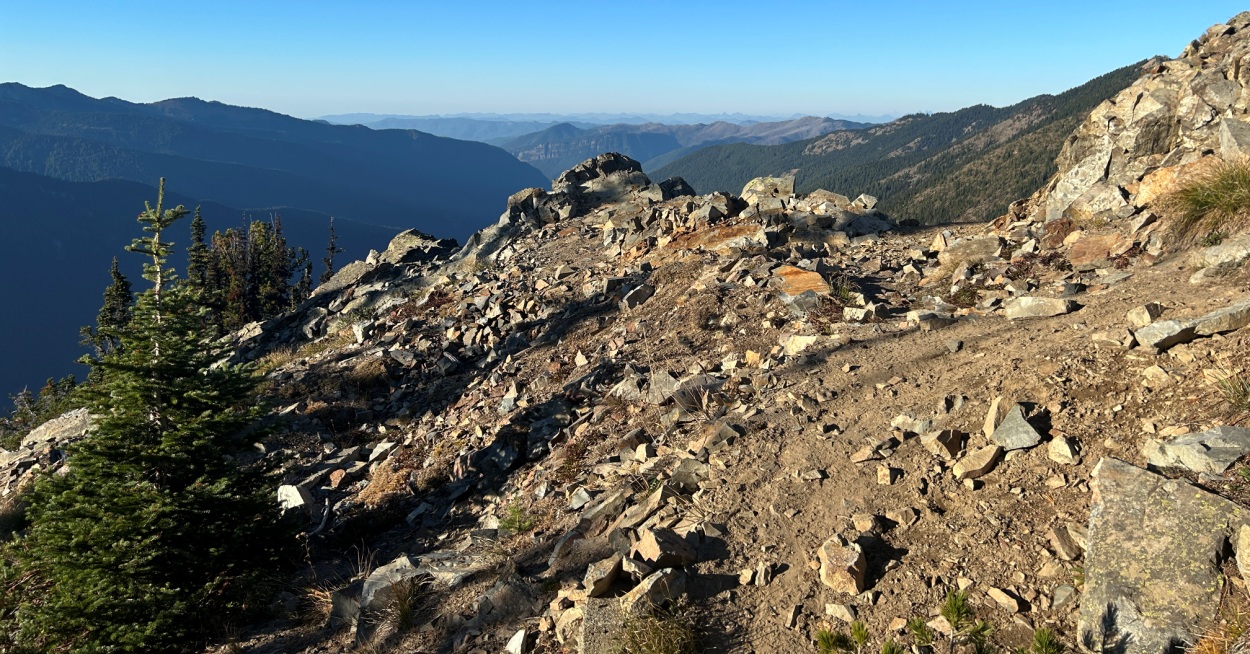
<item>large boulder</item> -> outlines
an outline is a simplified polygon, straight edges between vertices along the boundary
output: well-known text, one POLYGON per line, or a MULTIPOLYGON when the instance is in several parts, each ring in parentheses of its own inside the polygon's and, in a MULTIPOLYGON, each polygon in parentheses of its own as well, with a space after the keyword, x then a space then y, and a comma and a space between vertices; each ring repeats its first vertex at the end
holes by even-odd
MULTIPOLYGON (((562 193, 577 205, 579 214, 601 205, 631 200, 641 194, 653 200, 663 200, 665 194, 663 185, 654 185, 643 171, 641 163, 627 156, 617 153, 605 153, 581 163, 565 172, 552 183, 553 193, 562 193)), ((668 189, 670 193, 678 188, 675 184, 668 189)))
POLYGON ((379 255, 379 261, 397 265, 428 261, 438 258, 445 258, 451 255, 457 247, 455 239, 439 239, 410 228, 402 232, 393 238, 386 250, 379 255))
POLYGON ((765 176, 750 180, 744 187, 740 195, 745 200, 750 203, 755 203, 764 198, 787 198, 794 195, 795 181, 794 176, 774 177, 765 176))
POLYGON ((1182 480, 1169 479, 1114 459, 1102 459, 1093 472, 1093 502, 1090 512, 1085 570, 1085 585, 1078 617, 1078 639, 1088 651, 1113 651, 1123 654, 1164 654, 1193 643, 1216 616, 1224 580, 1219 564, 1240 528, 1250 522, 1250 511, 1182 480))

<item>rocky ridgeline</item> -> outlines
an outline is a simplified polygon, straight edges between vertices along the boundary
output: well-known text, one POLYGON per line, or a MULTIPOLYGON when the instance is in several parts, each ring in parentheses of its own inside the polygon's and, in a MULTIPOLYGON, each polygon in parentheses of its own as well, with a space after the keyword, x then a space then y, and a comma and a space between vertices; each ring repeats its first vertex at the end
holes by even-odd
MULTIPOLYGON (((906 619, 919 615, 939 634, 951 631, 935 610, 949 589, 965 590, 1005 647, 1026 644, 1034 628, 1049 627, 1083 649, 1154 653, 1195 640, 1216 619, 1226 587, 1245 592, 1235 568, 1250 568, 1250 520, 1237 468, 1250 447, 1250 433, 1210 400, 1250 353, 1250 310, 1239 256, 1204 249, 1177 251, 1153 202, 1207 159, 1234 157, 1243 102, 1240 56, 1250 54, 1250 13, 1212 29, 1177 61, 1154 62, 1141 82, 1099 109, 1067 143, 1056 180, 989 227, 911 228, 878 212, 875 198, 820 191, 797 197, 791 177, 754 179, 739 194, 696 195, 681 179, 652 183, 634 160, 608 153, 567 170, 551 187, 513 194, 501 218, 461 247, 411 231, 340 271, 297 311, 235 333, 236 360, 259 366, 279 429, 257 452, 281 465, 280 507, 304 523, 310 562, 274 604, 290 616, 249 630, 241 644, 250 652, 350 651, 356 643, 381 641, 402 651, 615 653, 622 625, 656 605, 689 602, 711 650, 810 651, 815 630, 864 619, 875 637, 904 638, 906 619), (416 583, 422 607, 405 626, 388 617, 416 583)), ((31 469, 60 465, 62 441, 80 436, 86 416, 75 413, 0 460, 10 492, 31 469)))
MULTIPOLYGON (((1081 624, 1105 624, 1105 605, 1128 617, 1156 611, 1123 567, 1159 560, 1156 583, 1203 590, 1186 599, 1206 608, 1177 620, 1167 638, 1189 638, 1219 604, 1210 590, 1220 574, 1209 549, 1175 551, 1190 540, 1155 538, 1154 551, 1127 556, 1140 532, 1127 519, 1164 493, 1180 493, 1201 504, 1225 500, 1112 459, 1090 471, 1097 445, 1055 428, 1061 411, 1083 421, 1090 411, 1050 397, 993 398, 982 417, 968 416, 976 401, 941 387, 940 409, 925 418, 905 369, 866 385, 881 406, 912 405, 854 438, 828 408, 863 383, 852 381, 869 360, 853 351, 883 338, 937 339, 952 358, 996 320, 1030 325, 1078 311, 1129 284, 1140 261, 1077 267, 1024 232, 981 235, 970 229, 900 234, 867 195, 854 200, 825 190, 796 198, 791 178, 754 179, 739 195, 694 196, 679 179, 654 185, 629 158, 606 154, 568 171, 548 192, 533 188, 514 195, 501 219, 458 251, 410 233, 336 276, 300 311, 239 333, 239 357, 261 361, 284 404, 288 433, 316 437, 299 445, 275 440, 268 455, 289 457, 280 504, 307 520, 309 536, 330 557, 366 525, 386 563, 335 588, 326 624, 362 639, 384 637, 376 619, 406 582, 427 580, 442 610, 425 629, 457 652, 560 645, 582 652, 609 652, 627 615, 689 595, 733 606, 709 580, 729 574, 733 587, 761 589, 778 623, 802 643, 819 622, 864 618, 881 630, 899 629, 910 611, 924 616, 942 596, 927 565, 952 571, 951 563, 889 558, 924 523, 976 548, 979 528, 933 504, 935 495, 982 492, 996 476, 1040 467, 1064 471, 1009 490, 1019 496, 1046 488, 1095 493, 1090 515, 1013 516, 1035 540, 1020 569, 1008 576, 967 561, 946 585, 976 590, 986 608, 1006 613, 1016 626, 1064 625, 1078 605, 1081 624), (886 507, 845 513, 809 552, 807 589, 792 597, 778 575, 800 575, 770 546, 751 554, 754 527, 743 528, 741 512, 759 513, 735 481, 735 469, 778 466, 765 443, 789 439, 846 444, 839 473, 814 460, 791 462, 790 482, 825 489, 829 503, 897 487, 886 507), (1083 563, 1087 603, 1063 570, 1083 563), (911 588, 912 602, 885 595, 883 585, 911 588), (814 592, 828 595, 815 614, 805 604, 814 592), (525 550, 501 562, 499 547, 525 550), (1086 549, 1110 554, 1083 561, 1086 549)), ((1163 352, 1187 339, 1163 342, 1148 335, 1165 322, 1183 323, 1192 339, 1236 331, 1250 320, 1244 303, 1193 319, 1166 321, 1160 304, 1143 304, 1088 336, 1088 349, 1111 352, 1163 352)), ((1223 474, 1250 445, 1245 429, 1223 429, 1144 443, 1148 464, 1223 474)), ((1145 644, 1166 621, 1133 619, 1119 625, 1145 644)), ((1210 548, 1238 533, 1231 520, 1212 532, 1210 548)), ((804 512, 777 502, 767 510, 791 520, 804 512)), ((1086 640, 1123 637, 1081 627, 1086 640)), ((1153 511, 1155 524, 1181 518, 1153 511)))

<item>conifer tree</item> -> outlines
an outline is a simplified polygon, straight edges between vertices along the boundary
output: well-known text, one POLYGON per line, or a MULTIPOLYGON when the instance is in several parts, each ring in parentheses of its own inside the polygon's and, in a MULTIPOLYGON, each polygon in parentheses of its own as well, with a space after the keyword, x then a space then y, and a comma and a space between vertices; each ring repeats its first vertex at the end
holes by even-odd
POLYGON ((126 249, 149 256, 144 276, 153 285, 138 297, 130 324, 120 332, 120 346, 104 354, 98 364, 104 374, 87 395, 95 424, 91 434, 72 449, 68 474, 41 478, 32 497, 28 534, 17 548, 17 565, 30 578, 18 616, 19 638, 26 646, 44 651, 95 652, 177 652, 201 636, 218 621, 243 607, 261 575, 274 570, 283 556, 284 543, 294 542, 278 523, 273 489, 258 469, 239 464, 239 457, 251 444, 241 433, 258 415, 252 399, 253 377, 237 367, 213 365, 223 353, 201 337, 204 323, 190 288, 175 284, 166 262, 173 244, 164 239, 168 227, 186 213, 184 208, 163 209, 163 180, 155 209, 149 205, 139 218, 148 234, 126 249))
POLYGON ((335 255, 345 251, 337 245, 337 238, 335 230, 333 217, 331 216, 329 226, 329 240, 326 252, 326 256, 323 259, 325 270, 318 280, 320 284, 324 284, 331 279, 335 271, 334 262, 335 255))
POLYGON ((208 272, 210 259, 208 247, 205 240, 206 236, 206 226, 201 215, 200 208, 196 207, 190 227, 191 231, 191 240, 188 250, 187 282, 194 288, 205 290, 208 284, 208 272))
POLYGON ((290 309, 294 310, 303 302, 311 296, 313 265, 310 260, 309 253, 302 247, 297 249, 297 267, 302 266, 302 272, 299 280, 293 288, 291 292, 291 298, 290 309))
POLYGON ((118 259, 114 256, 110 270, 111 284, 105 289, 103 304, 97 316, 96 327, 86 326, 81 329, 84 345, 93 345, 98 357, 115 350, 119 343, 119 333, 130 323, 133 298, 131 284, 119 269, 118 259))

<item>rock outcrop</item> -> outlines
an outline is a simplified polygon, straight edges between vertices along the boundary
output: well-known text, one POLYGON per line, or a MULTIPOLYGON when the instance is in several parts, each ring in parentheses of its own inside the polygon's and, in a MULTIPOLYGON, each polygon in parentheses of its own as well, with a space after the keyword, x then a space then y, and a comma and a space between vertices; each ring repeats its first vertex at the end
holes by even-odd
POLYGON ((1212 168, 1218 160, 1237 161, 1250 152, 1250 75, 1245 64, 1250 52, 1250 11, 1210 28, 1173 60, 1151 59, 1142 69, 1142 77, 1128 88, 1096 108, 1066 142, 1058 158, 1059 173, 1032 197, 1013 204, 1008 214, 994 223, 1000 232, 1027 234, 1047 248, 1066 248, 1075 266, 1104 266, 1122 256, 1159 255, 1170 245, 1163 233, 1158 202, 1170 192, 1212 168))

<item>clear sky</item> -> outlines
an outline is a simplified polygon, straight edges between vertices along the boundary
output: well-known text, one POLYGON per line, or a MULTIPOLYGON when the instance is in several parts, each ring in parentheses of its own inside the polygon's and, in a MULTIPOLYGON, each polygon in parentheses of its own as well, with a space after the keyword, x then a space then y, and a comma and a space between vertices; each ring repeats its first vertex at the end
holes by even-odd
POLYGON ((1157 54, 1175 56, 1207 27, 1250 7, 1220 0, 898 1, 891 0, 742 2, 738 0, 423 1, 221 0, 0 0, 0 80, 39 86, 65 84, 95 97, 112 96, 143 102, 187 96, 270 109, 302 117, 353 112, 416 114, 471 112, 737 112, 759 114, 889 114, 951 110, 977 103, 1006 105, 1037 94, 1059 92, 1115 68, 1157 54))

